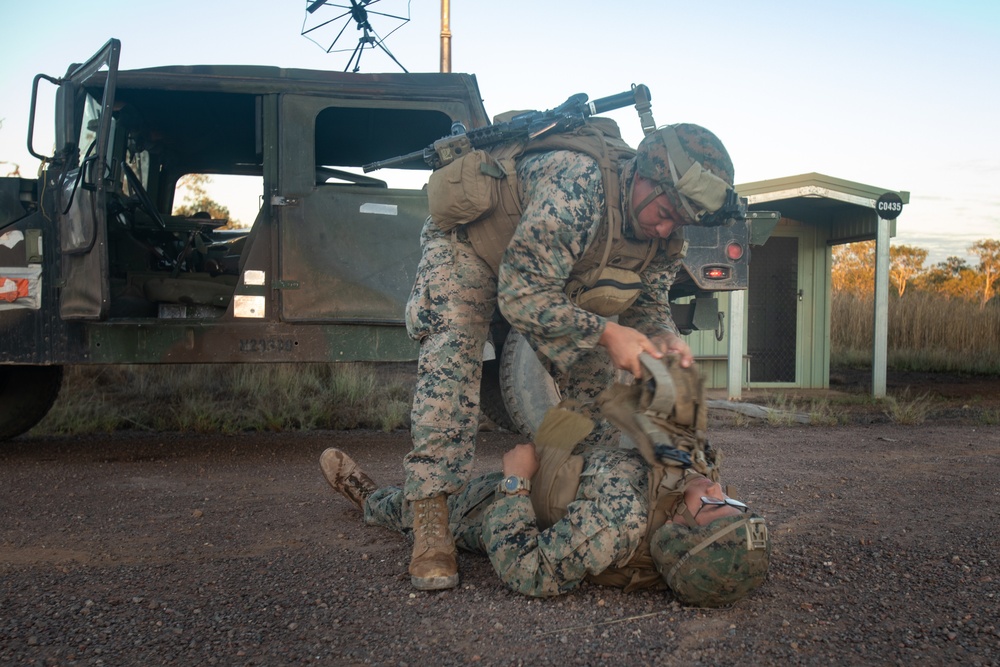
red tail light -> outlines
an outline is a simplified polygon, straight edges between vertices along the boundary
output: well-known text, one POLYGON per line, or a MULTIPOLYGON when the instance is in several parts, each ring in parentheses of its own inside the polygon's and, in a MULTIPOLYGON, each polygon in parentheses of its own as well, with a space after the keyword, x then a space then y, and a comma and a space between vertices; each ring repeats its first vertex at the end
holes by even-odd
POLYGON ((744 253, 743 247, 739 244, 735 242, 732 242, 728 244, 726 251, 727 251, 727 256, 732 260, 738 260, 743 257, 744 253))
POLYGON ((730 271, 729 267, 713 266, 703 268, 703 275, 706 279, 713 280, 727 280, 730 276, 730 271))

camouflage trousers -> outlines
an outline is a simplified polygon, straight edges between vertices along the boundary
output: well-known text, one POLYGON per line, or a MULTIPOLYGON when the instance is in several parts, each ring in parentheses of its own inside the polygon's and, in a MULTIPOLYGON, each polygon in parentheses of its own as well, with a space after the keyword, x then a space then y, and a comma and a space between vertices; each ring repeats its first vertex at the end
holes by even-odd
MULTIPOLYGON (((470 478, 480 414, 479 394, 482 372, 482 355, 497 302, 497 280, 489 266, 475 253, 462 228, 443 233, 428 217, 421 234, 422 255, 415 282, 406 309, 406 324, 409 335, 420 343, 416 385, 411 412, 411 433, 413 447, 404 460, 406 475, 403 490, 405 498, 412 501, 445 493, 456 494, 470 478)), ((556 377, 564 395, 586 401, 592 399, 613 380, 613 369, 602 349, 583 356, 569 371, 556 377)), ((595 443, 607 442, 615 433, 604 421, 588 439, 595 443)))
MULTIPOLYGON (((449 518, 449 527, 456 540, 456 546, 469 552, 486 553, 482 535, 482 515, 494 500, 497 486, 503 474, 496 472, 474 478, 459 493, 448 496, 449 518)), ((410 503, 406 502, 402 489, 395 487, 384 487, 369 496, 364 505, 364 519, 366 524, 390 529, 412 538, 412 513, 410 503)))

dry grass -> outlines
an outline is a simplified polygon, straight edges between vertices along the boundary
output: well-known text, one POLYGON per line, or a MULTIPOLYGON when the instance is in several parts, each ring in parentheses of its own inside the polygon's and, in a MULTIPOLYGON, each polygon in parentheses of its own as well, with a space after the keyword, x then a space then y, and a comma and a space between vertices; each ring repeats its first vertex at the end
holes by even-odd
MULTIPOLYGON (((49 414, 32 432, 39 434, 109 432, 117 430, 188 431, 211 433, 365 428, 387 431, 408 426, 412 389, 412 379, 386 371, 386 365, 352 364, 199 365, 67 367, 62 395, 49 414)), ((1000 375, 1000 307, 979 308, 974 304, 916 291, 890 300, 888 343, 891 370, 1000 375)), ((834 293, 832 302, 831 361, 834 366, 868 367, 871 358, 872 302, 852 294, 834 293)), ((806 412, 812 425, 830 425, 846 421, 843 401, 872 401, 871 397, 839 398, 837 403, 795 400, 778 393, 769 405, 777 411, 766 421, 773 426, 789 425, 793 411, 806 412)), ((900 424, 922 424, 932 406, 928 396, 899 395, 869 407, 900 424)), ((994 409, 981 410, 981 424, 1000 424, 1000 412, 994 409)))
MULTIPOLYGON (((925 292, 915 291, 900 298, 890 298, 888 325, 888 364, 891 369, 936 372, 957 372, 988 375, 1000 374, 1000 307, 989 307, 982 310, 975 304, 925 292)), ((833 294, 831 309, 831 364, 835 366, 855 366, 870 364, 873 327, 873 304, 871 298, 859 297, 854 293, 839 292, 833 294)))
POLYGON ((884 400, 885 413, 894 423, 902 425, 918 425, 924 423, 933 405, 930 395, 926 393, 916 397, 911 397, 908 391, 904 391, 900 396, 887 395, 884 400))
POLYGON ((387 431, 408 426, 412 388, 406 378, 365 364, 225 365, 203 365, 67 367, 62 393, 51 411, 33 431, 37 434, 104 432, 127 429, 212 433, 367 428, 387 431))

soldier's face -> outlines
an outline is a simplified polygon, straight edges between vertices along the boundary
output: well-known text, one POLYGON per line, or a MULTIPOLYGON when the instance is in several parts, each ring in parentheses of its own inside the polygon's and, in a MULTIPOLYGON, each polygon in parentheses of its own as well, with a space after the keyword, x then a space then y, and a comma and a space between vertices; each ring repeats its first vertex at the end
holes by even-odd
MULTIPOLYGON (((693 480, 686 485, 684 495, 684 501, 699 526, 703 526, 715 520, 725 517, 735 516, 741 514, 740 509, 727 505, 706 505, 701 501, 701 496, 723 500, 727 498, 720 484, 713 482, 707 478, 701 477, 693 480)), ((683 518, 678 515, 672 518, 674 522, 684 523, 683 518)))
MULTIPOLYGON (((667 238, 676 228, 682 224, 682 219, 670 202, 666 194, 661 194, 634 215, 633 222, 634 231, 638 240, 649 240, 659 238, 667 238)), ((636 176, 632 191, 630 210, 634 211, 655 189, 656 184, 640 176, 636 176)))

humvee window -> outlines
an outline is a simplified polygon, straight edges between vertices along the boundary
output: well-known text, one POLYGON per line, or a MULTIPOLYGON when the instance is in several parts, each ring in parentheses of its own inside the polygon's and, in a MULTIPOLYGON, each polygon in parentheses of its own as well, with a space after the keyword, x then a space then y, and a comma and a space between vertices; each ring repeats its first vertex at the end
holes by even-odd
MULTIPOLYGON (((100 101, 88 94, 85 98, 82 124, 81 122, 79 140, 77 145, 81 151, 86 152, 93 146, 97 138, 97 134, 96 129, 99 121, 101 108, 100 101)), ((85 155, 79 155, 82 161, 85 155)))
POLYGON ((317 168, 317 184, 334 185, 353 185, 407 189, 420 189, 427 181, 430 171, 421 159, 400 168, 380 171, 377 178, 363 174, 362 165, 373 161, 421 150, 435 139, 448 134, 452 121, 450 117, 439 111, 412 109, 394 109, 359 107, 329 107, 317 113, 315 127, 315 156, 317 168))

